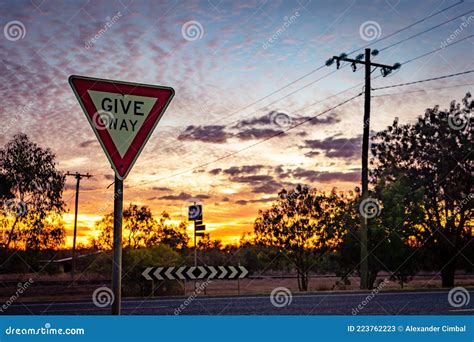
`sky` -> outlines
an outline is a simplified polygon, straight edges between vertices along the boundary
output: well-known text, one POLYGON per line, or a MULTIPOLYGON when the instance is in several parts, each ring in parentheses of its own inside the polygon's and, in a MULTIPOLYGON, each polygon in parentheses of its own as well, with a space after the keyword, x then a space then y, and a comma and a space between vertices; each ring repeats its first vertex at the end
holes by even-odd
MULTIPOLYGON (((376 69, 373 74, 373 88, 425 79, 473 69, 474 3, 453 1, 263 1, 48 1, 0 1, 0 16, 3 33, 0 37, 0 87, 2 96, 0 145, 4 145, 16 133, 23 132, 41 146, 48 147, 56 154, 58 170, 93 174, 92 178, 81 180, 78 227, 78 241, 83 243, 96 234, 94 222, 113 210, 113 171, 68 83, 70 74, 172 87, 176 94, 124 183, 124 202, 150 206, 155 216, 166 210, 175 222, 186 220, 187 208, 194 200, 203 204, 204 220, 211 237, 230 243, 237 242, 243 233, 251 230, 259 209, 270 207, 280 189, 303 183, 324 191, 336 188, 343 191, 350 190, 359 184, 361 141, 363 126, 363 95, 335 109, 331 108, 363 91, 363 67, 354 72, 350 68, 322 67, 329 57, 358 50, 349 57, 354 57, 367 46, 380 50, 374 61, 385 64, 402 63, 402 68, 384 79, 376 69), (451 5, 447 10, 396 34, 391 34, 451 5), (304 123, 309 118, 326 111, 314 120, 304 123), (262 141, 280 132, 275 138, 262 141)), ((461 76, 390 89, 374 90, 372 101, 371 132, 385 129, 397 116, 402 123, 412 122, 428 108, 438 104, 445 109, 453 99, 459 101, 474 85, 473 73, 461 76)), ((64 195, 67 204, 66 223, 69 244, 72 240, 75 178, 67 177, 64 195)))

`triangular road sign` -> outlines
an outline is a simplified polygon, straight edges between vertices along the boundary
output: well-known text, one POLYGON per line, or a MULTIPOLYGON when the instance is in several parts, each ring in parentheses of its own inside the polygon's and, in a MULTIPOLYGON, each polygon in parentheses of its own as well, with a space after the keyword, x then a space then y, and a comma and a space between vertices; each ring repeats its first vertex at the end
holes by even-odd
POLYGON ((78 76, 73 75, 69 77, 69 82, 81 106, 119 179, 124 179, 127 175, 166 109, 174 95, 174 89, 169 87, 148 85, 78 76))

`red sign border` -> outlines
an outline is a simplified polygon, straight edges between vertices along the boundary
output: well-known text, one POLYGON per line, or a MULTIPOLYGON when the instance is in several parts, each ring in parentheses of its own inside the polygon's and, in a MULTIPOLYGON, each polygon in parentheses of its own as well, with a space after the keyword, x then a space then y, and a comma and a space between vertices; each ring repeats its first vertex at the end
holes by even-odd
POLYGON ((175 94, 174 88, 169 87, 127 82, 74 75, 70 75, 68 81, 76 96, 93 130, 113 168, 117 177, 122 180, 125 179, 132 168, 135 162, 164 113, 175 94), (129 148, 122 159, 115 145, 100 116, 94 121, 94 116, 97 111, 87 91, 92 90, 131 95, 154 97, 158 99, 135 136, 129 148), (167 98, 166 102, 158 100, 164 94, 167 98), (103 125, 105 129, 98 129, 98 125, 103 125))

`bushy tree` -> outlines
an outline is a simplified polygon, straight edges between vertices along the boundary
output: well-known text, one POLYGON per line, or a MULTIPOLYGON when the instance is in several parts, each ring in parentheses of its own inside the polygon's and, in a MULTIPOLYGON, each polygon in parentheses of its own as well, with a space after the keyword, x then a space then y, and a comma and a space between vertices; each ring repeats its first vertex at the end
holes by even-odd
MULTIPOLYGON (((187 245, 189 238, 186 232, 186 226, 184 222, 180 222, 177 226, 166 222, 172 218, 164 211, 158 221, 154 218, 150 208, 146 206, 138 206, 134 204, 130 204, 123 212, 123 231, 122 238, 123 247, 134 249, 150 246, 155 246, 161 244, 165 244, 175 249, 179 249, 183 248, 187 245)), ((95 222, 95 228, 100 232, 98 238, 91 241, 92 244, 99 249, 111 249, 113 246, 113 213, 105 215, 100 221, 95 222)))
POLYGON ((308 278, 311 267, 327 252, 336 248, 341 241, 343 230, 343 222, 342 217, 345 211, 346 202, 334 191, 328 195, 306 186, 299 185, 294 189, 289 191, 283 190, 279 193, 279 200, 268 210, 260 210, 254 225, 254 230, 256 241, 259 245, 274 247, 287 256, 293 263, 297 271, 299 289, 305 292, 308 288, 308 278))
POLYGON ((62 198, 64 187, 65 175, 56 169, 55 156, 50 149, 41 147, 32 141, 24 134, 16 134, 0 151, 0 199, 3 210, 3 223, 8 232, 3 243, 7 251, 14 241, 17 247, 52 248, 63 244, 65 236, 63 226, 59 224, 54 226, 52 224, 58 222, 49 220, 50 216, 60 216, 64 211, 65 204, 62 198))
POLYGON ((399 200, 404 206, 403 229, 415 229, 415 243, 429 250, 434 256, 441 274, 443 286, 450 287, 454 286, 454 277, 458 262, 472 248, 473 220, 473 185, 474 157, 472 153, 474 145, 471 113, 474 105, 469 92, 459 104, 453 101, 448 110, 440 110, 439 106, 427 109, 416 123, 402 125, 396 120, 387 129, 376 134, 373 139, 372 150, 374 157, 372 164, 371 181, 381 190, 399 181, 409 188, 399 200))

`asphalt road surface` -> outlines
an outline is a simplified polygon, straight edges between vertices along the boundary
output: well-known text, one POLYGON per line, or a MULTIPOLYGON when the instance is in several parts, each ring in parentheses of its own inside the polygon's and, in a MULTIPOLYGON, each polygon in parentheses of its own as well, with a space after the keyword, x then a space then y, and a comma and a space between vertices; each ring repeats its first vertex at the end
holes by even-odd
MULTIPOLYGON (((283 293, 279 297, 274 297, 274 305, 270 296, 248 296, 206 297, 202 296, 161 299, 156 298, 142 299, 123 299, 122 304, 122 315, 129 315, 351 315, 355 314, 362 315, 474 315, 474 290, 470 289, 468 303, 460 307, 454 307, 448 302, 448 290, 405 292, 383 292, 371 297, 370 292, 360 293, 330 293, 295 295, 290 297, 283 293)), ((45 303, 27 303, 15 302, 0 314, 15 315, 90 315, 111 314, 110 306, 99 308, 92 301, 45 303)))

